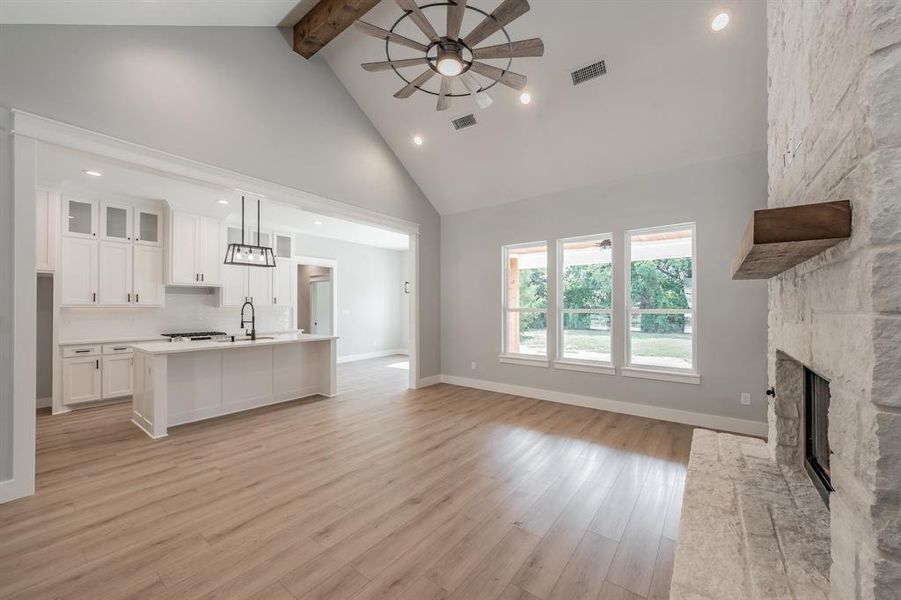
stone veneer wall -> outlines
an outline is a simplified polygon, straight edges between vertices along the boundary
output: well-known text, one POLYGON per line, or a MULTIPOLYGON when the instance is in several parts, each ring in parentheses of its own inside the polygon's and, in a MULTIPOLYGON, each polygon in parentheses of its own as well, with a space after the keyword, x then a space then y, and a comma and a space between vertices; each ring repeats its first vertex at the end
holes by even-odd
POLYGON ((768 7, 769 169, 769 205, 773 207, 845 199, 853 202, 853 238, 771 280, 769 287, 769 380, 776 388, 776 401, 770 405, 771 447, 778 461, 789 462, 799 460, 796 404, 779 400, 799 391, 779 388, 779 381, 792 383, 783 375, 795 368, 788 356, 831 380, 830 435, 832 476, 836 490, 831 499, 831 597, 836 600, 901 598, 901 0, 771 0, 768 7))

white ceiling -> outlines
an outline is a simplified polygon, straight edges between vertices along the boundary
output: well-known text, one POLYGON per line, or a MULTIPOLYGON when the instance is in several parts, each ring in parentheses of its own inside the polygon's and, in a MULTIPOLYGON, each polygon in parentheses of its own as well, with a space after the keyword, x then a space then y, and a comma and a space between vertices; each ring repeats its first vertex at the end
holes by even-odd
MULTIPOLYGON (((167 176, 100 159, 91 155, 42 144, 38 156, 38 180, 41 185, 61 190, 63 194, 92 195, 105 200, 118 198, 156 201, 164 200, 174 209, 213 216, 235 223, 240 223, 241 194, 233 190, 167 176), (102 177, 94 177, 84 174, 85 169, 102 172, 102 177), (228 201, 227 205, 219 204, 220 200, 228 201)), ((328 238, 394 250, 405 250, 409 247, 407 235, 367 225, 305 211, 277 199, 265 198, 261 206, 263 229, 288 230, 311 236, 328 238)), ((247 226, 256 229, 256 203, 254 198, 247 197, 247 226)))
POLYGON ((293 25, 316 2, 311 0, 195 0, 1 0, 0 5, 0 23, 35 24, 183 26, 266 26, 293 25))
MULTIPOLYGON (((405 101, 391 97, 404 83, 392 72, 369 73, 361 69, 360 62, 385 60, 384 43, 350 28, 322 51, 327 61, 441 214, 448 214, 661 171, 704 161, 766 149, 766 70, 765 3, 761 0, 646 0, 531 0, 532 10, 508 27, 513 40, 541 36, 547 49, 544 58, 514 59, 512 70, 528 75, 533 102, 525 107, 518 102, 519 92, 500 86, 493 89, 494 105, 481 112, 469 98, 455 99, 450 111, 435 112, 436 97, 417 93, 405 101), (600 59, 606 60, 609 74, 574 88, 569 72, 600 59), (715 34, 708 28, 711 17, 725 7, 733 18, 727 30, 715 34), (474 111, 480 124, 455 133, 449 120, 474 111), (420 148, 411 143, 414 134, 426 140, 420 148)), ((383 2, 363 18, 386 29, 402 14, 395 2, 383 2)), ((441 33, 445 10, 441 6, 425 11, 441 33)), ((490 12, 499 0, 470 0, 470 4, 490 12)), ((409 25, 397 31, 420 41, 425 37, 409 25)), ((392 45, 397 57, 410 57, 410 51, 392 45)), ((402 71, 411 79, 423 70, 416 67, 402 71)), ((478 21, 468 16, 464 32, 478 21)), ((502 42, 498 33, 484 44, 502 42)), ((436 88, 437 77, 427 87, 436 88)))

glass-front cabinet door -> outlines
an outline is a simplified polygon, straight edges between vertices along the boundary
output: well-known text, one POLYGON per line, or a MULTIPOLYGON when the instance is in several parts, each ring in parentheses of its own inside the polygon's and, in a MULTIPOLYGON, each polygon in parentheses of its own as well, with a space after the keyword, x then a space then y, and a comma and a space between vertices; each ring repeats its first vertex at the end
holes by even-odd
POLYGON ((293 258, 293 237, 291 234, 279 233, 274 233, 274 238, 273 251, 276 258, 283 259, 289 259, 293 258))
POLYGON ((66 198, 64 202, 64 208, 65 212, 64 217, 63 229, 64 234, 75 237, 96 238, 98 227, 98 203, 95 201, 72 198, 66 198))
POLYGON ((134 237, 136 243, 144 245, 161 246, 161 211, 150 209, 134 208, 134 237))
POLYGON ((103 203, 101 213, 101 225, 102 239, 110 241, 131 241, 132 237, 131 208, 132 207, 107 203, 103 203))

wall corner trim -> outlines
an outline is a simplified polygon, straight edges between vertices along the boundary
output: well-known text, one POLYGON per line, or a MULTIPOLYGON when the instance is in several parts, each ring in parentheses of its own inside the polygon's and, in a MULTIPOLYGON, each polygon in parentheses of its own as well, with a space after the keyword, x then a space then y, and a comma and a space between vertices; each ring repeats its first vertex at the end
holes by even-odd
POLYGON ((442 383, 531 398, 660 420, 700 427, 765 438, 768 430, 768 424, 764 422, 694 412, 568 393, 544 389, 441 374, 440 379, 442 383))

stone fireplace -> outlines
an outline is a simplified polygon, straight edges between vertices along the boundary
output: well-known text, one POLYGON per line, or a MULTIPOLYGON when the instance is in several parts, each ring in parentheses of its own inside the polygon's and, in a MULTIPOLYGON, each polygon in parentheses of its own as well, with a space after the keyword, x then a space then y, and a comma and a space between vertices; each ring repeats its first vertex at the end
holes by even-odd
POLYGON ((769 147, 769 207, 778 207, 850 199, 853 211, 853 237, 769 281, 769 383, 776 391, 769 404, 769 452, 782 465, 803 465, 805 441, 802 434, 805 367, 829 380, 828 438, 831 450, 829 466, 833 491, 830 496, 830 597, 836 600, 901 598, 901 2, 891 0, 770 1, 768 11, 769 147))

